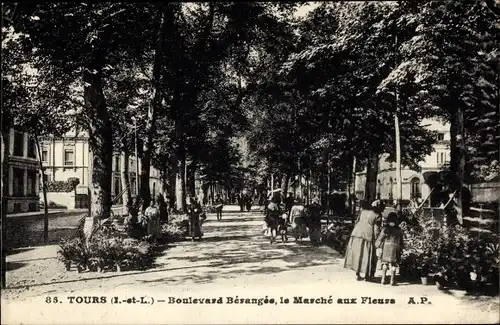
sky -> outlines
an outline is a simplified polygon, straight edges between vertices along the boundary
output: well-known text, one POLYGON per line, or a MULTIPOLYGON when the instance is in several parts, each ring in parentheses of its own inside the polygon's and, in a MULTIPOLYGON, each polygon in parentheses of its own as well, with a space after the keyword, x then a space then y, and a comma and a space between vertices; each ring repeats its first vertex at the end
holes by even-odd
POLYGON ((305 16, 308 12, 314 9, 320 5, 320 3, 318 2, 308 2, 308 3, 302 6, 295 12, 295 16, 297 17, 301 17, 305 16))

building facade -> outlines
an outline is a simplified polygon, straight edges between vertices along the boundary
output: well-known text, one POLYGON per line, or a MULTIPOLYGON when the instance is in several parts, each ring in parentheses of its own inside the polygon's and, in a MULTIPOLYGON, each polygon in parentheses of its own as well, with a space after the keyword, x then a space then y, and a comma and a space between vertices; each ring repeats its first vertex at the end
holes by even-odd
POLYGON ((35 141, 30 138, 28 133, 19 130, 9 129, 9 144, 4 143, 2 138, 1 158, 3 164, 4 162, 9 166, 4 170, 2 167, 2 173, 8 172, 8 195, 4 196, 7 201, 7 213, 14 213, 39 211, 39 164, 37 159, 35 141), (8 161, 4 161, 6 149, 8 149, 8 161), (7 144, 8 148, 4 148, 7 144))
MULTIPOLYGON (((41 159, 45 169, 45 176, 47 181, 66 181, 70 178, 79 178, 79 184, 75 192, 80 195, 88 195, 88 191, 91 177, 91 160, 92 156, 89 145, 89 138, 87 132, 77 131, 70 131, 62 137, 48 137, 41 140, 41 159)), ((116 153, 113 157, 112 171, 113 169, 111 189, 113 197, 117 197, 122 191, 121 176, 123 153, 116 153)), ((136 166, 137 160, 134 156, 130 156, 129 161, 129 173, 132 196, 136 196, 136 184, 137 180, 136 171, 136 166)), ((150 186, 152 194, 157 194, 160 189, 160 175, 159 171, 152 167, 150 173, 150 186)), ((122 203, 121 196, 115 203, 122 203)), ((139 169, 142 167, 139 159, 139 169)))
MULTIPOLYGON (((434 150, 431 154, 425 157, 419 164, 421 171, 417 172, 403 166, 401 167, 402 185, 402 200, 409 200, 415 198, 426 198, 430 192, 430 188, 425 184, 423 174, 430 171, 438 171, 450 161, 450 126, 433 119, 426 119, 422 122, 430 130, 438 132, 437 142, 433 145, 434 150)), ((377 177, 377 196, 383 200, 391 201, 397 197, 396 164, 388 161, 387 162, 388 154, 383 154, 379 162, 379 171, 377 177)), ((356 173, 355 190, 358 198, 363 198, 364 194, 366 179, 366 170, 356 173)))

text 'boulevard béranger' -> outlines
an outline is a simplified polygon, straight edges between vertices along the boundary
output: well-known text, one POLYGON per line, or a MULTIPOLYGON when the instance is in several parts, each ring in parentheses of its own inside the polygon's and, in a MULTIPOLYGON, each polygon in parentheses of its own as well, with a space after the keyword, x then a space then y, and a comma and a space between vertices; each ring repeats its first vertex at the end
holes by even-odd
POLYGON ((266 297, 260 298, 247 298, 236 296, 235 297, 203 298, 195 298, 191 297, 187 298, 183 298, 169 297, 166 302, 170 304, 246 304, 259 305, 259 306, 267 304, 317 304, 355 304, 359 303, 364 304, 394 304, 396 303, 395 299, 389 298, 359 297, 361 298, 333 298, 332 296, 326 297, 308 297, 296 296, 291 298, 281 297, 278 299, 266 297))

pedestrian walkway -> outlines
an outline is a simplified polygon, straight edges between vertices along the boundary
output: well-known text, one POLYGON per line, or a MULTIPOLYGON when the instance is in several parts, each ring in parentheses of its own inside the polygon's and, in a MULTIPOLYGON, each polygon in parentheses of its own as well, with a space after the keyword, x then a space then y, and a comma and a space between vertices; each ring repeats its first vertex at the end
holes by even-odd
POLYGON ((403 283, 397 287, 355 281, 353 273, 342 268, 342 257, 329 247, 311 247, 307 241, 303 243, 270 244, 262 234, 262 213, 245 212, 225 214, 220 222, 210 213, 203 229, 205 234, 202 240, 175 243, 157 260, 154 268, 146 271, 117 273, 88 273, 66 272, 56 258, 57 246, 47 246, 21 250, 8 257, 8 261, 17 267, 8 271, 7 283, 11 288, 2 292, 2 303, 6 308, 4 323, 49 323, 56 324, 81 323, 83 318, 88 323, 116 323, 118 319, 131 323, 286 323, 382 323, 386 322, 409 323, 421 322, 454 323, 492 323, 498 320, 498 300, 474 302, 464 298, 461 292, 440 292, 435 287, 403 283), (146 296, 167 302, 150 305, 114 305, 108 304, 78 305, 65 302, 56 307, 45 303, 46 297, 61 297, 74 296, 137 297, 146 296), (263 305, 227 304, 227 297, 289 299, 289 304, 263 305), (167 304, 170 298, 223 298, 226 303, 219 305, 167 304), (362 297, 394 299, 396 304, 361 304, 362 297), (322 299, 332 298, 333 304, 292 303, 297 299, 322 299), (431 304, 408 304, 410 296, 418 300, 424 296, 431 304), (337 304, 338 299, 357 298, 358 304, 337 304))

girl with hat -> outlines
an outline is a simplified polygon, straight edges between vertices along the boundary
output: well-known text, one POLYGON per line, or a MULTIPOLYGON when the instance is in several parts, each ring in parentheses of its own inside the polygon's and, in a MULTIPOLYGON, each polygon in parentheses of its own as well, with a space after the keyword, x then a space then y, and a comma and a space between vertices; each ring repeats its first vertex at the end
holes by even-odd
POLYGON ((395 278, 396 267, 397 267, 400 261, 403 247, 403 233, 398 224, 398 215, 394 212, 389 213, 383 229, 377 239, 375 244, 377 248, 377 255, 382 265, 382 278, 381 283, 386 285, 386 272, 390 266, 391 271, 390 273, 391 277, 390 281, 391 285, 396 285, 395 278))

